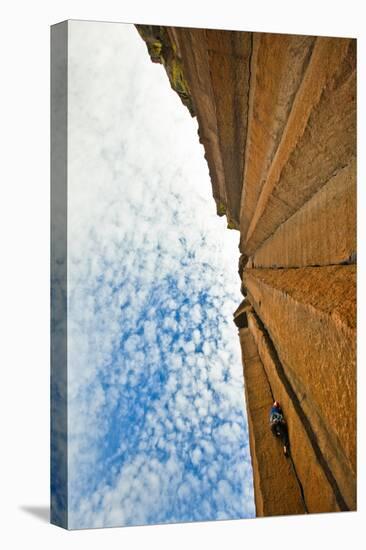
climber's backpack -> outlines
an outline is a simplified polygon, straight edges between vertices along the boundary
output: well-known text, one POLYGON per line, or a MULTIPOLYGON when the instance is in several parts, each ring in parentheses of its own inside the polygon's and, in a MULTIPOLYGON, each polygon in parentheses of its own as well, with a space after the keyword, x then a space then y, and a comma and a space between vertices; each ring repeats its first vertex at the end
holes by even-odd
POLYGON ((284 419, 282 414, 278 412, 272 412, 270 416, 270 423, 273 424, 281 422, 283 422, 284 419))

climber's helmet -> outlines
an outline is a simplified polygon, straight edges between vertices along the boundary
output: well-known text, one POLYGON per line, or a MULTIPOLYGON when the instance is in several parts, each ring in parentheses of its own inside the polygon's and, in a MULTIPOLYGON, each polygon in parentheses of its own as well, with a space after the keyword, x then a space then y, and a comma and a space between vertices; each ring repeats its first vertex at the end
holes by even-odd
POLYGON ((280 408, 280 405, 278 401, 274 401, 273 406, 278 408, 279 406, 280 408))

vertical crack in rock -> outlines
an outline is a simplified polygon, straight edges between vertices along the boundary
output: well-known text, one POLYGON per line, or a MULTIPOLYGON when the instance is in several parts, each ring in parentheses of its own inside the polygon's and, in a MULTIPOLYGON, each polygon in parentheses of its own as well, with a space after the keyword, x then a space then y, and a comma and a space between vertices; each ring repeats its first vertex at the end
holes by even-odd
MULTIPOLYGON (((248 327, 247 313, 249 309, 253 314, 253 309, 250 303, 245 299, 240 305, 234 313, 234 322, 239 329, 246 328, 248 327)), ((304 490, 294 462, 291 454, 290 453, 289 460, 292 466, 294 476, 295 476, 298 486, 305 512, 307 513, 309 512, 307 506, 304 493, 304 490)), ((267 381, 268 387, 271 397, 272 402, 276 399, 272 388, 271 382, 269 378, 265 368, 263 368, 263 373, 267 381)))
POLYGON ((289 459, 291 462, 295 477, 296 477, 298 483, 301 496, 302 500, 306 513, 310 513, 309 512, 306 502, 303 485, 302 484, 300 479, 294 462, 291 454, 290 453, 289 459))
MULTIPOLYGON (((252 112, 250 103, 251 93, 251 87, 253 86, 252 77, 252 69, 254 50, 254 33, 251 33, 250 40, 250 53, 248 65, 248 79, 247 100, 247 104, 246 109, 247 113, 246 124, 246 132, 244 142, 243 155, 243 163, 241 177, 242 184, 240 196, 239 207, 239 215, 241 218, 241 207, 243 200, 243 195, 245 187, 245 183, 244 178, 246 162, 247 150, 247 146, 249 138, 250 126, 250 119, 252 112)), ((240 243, 239 246, 240 249, 240 243)))
POLYGON ((320 449, 317 439, 317 437, 307 417, 303 411, 300 402, 287 377, 284 370, 275 347, 271 339, 265 326, 256 312, 252 312, 264 336, 279 377, 280 378, 303 425, 314 450, 316 456, 321 466, 328 481, 332 488, 338 505, 341 511, 350 511, 343 497, 336 481, 320 449))

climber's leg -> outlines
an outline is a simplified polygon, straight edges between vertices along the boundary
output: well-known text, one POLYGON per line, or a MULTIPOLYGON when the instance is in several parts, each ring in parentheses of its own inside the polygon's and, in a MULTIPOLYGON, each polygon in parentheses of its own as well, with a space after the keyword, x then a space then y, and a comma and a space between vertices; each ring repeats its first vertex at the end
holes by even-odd
POLYGON ((281 443, 282 441, 284 453, 286 457, 289 455, 289 442, 287 426, 287 425, 282 423, 278 425, 278 429, 280 433, 281 443))
POLYGON ((278 432, 277 425, 278 424, 274 423, 272 425, 271 423, 271 428, 272 434, 276 437, 278 436, 278 432))

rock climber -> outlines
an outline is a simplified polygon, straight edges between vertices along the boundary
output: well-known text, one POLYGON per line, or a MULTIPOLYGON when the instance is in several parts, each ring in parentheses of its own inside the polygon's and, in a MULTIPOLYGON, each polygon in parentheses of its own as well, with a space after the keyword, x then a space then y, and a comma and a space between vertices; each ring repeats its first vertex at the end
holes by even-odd
POLYGON ((278 401, 274 401, 271 409, 270 416, 270 425, 272 433, 275 437, 279 437, 283 445, 283 450, 286 457, 290 456, 289 455, 289 443, 287 425, 283 415, 282 409, 278 401))

